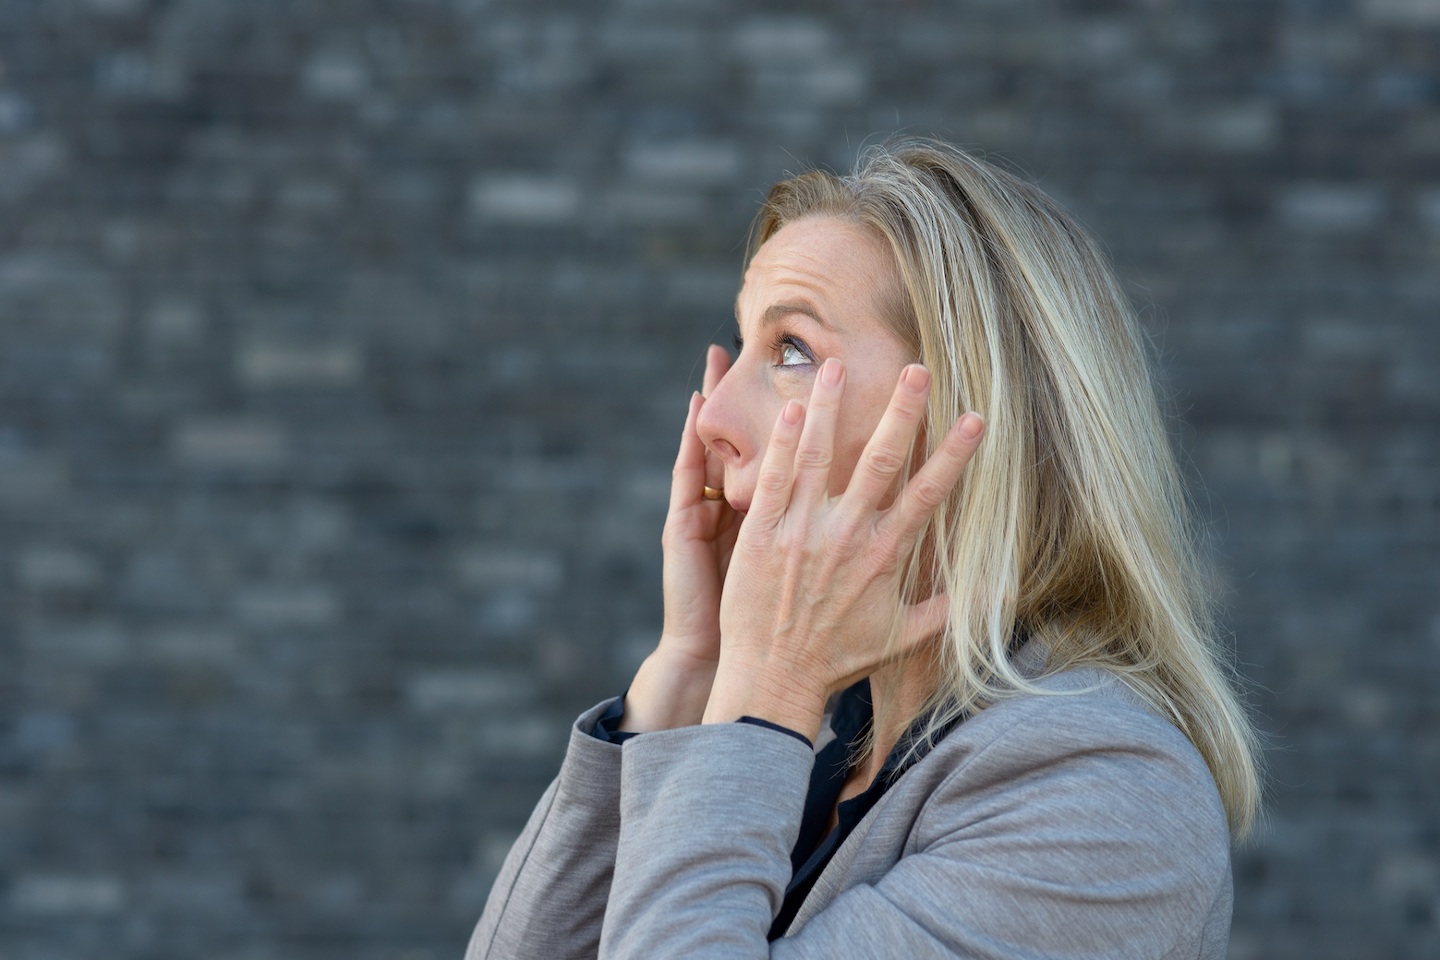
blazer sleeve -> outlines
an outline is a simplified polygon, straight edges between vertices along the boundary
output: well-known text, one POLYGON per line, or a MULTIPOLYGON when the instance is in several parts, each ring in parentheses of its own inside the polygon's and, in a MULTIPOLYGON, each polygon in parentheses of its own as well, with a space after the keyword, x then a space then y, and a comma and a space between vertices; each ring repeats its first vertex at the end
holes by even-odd
POLYGON ((614 701, 607 701, 582 714, 572 729, 567 752, 557 778, 550 784, 503 863, 467 949, 466 960, 560 960, 595 957, 615 860, 620 822, 619 805, 621 746, 590 735, 596 720, 614 701))
POLYGON ((846 890, 792 935, 767 944, 766 936, 789 876, 789 852, 798 832, 811 757, 798 741, 760 728, 724 724, 651 735, 627 745, 621 791, 622 823, 614 881, 600 945, 601 957, 824 958, 839 956, 1143 958, 1224 956, 1230 894, 1228 829, 1210 776, 1195 750, 1173 727, 1146 711, 1070 697, 1035 697, 972 718, 959 743, 938 751, 950 765, 896 845, 903 853, 884 875, 846 890), (1222 899, 1226 923, 1219 929, 1211 922, 1222 899))

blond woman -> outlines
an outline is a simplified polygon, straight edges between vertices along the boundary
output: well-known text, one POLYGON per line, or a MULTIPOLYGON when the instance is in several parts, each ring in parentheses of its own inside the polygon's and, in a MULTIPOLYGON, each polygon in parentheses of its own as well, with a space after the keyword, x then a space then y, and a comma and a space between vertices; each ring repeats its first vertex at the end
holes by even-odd
POLYGON ((1178 479, 1135 318, 1091 238, 1038 189, 945 143, 911 140, 869 150, 851 176, 811 172, 776 185, 757 218, 736 308, 738 355, 713 347, 682 433, 664 536, 665 630, 625 694, 580 716, 561 770, 504 865, 470 944, 469 957, 971 957, 1224 958, 1232 903, 1228 844, 1251 824, 1258 793, 1253 736, 1215 645, 1178 479))

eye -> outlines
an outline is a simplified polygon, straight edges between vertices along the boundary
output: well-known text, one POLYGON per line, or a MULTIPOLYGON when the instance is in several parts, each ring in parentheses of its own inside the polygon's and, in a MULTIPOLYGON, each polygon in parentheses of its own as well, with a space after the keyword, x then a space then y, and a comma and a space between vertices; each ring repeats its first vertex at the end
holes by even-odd
POLYGON ((814 361, 813 357, 807 346, 793 336, 783 335, 777 340, 776 349, 779 360, 777 367, 796 367, 813 365, 814 361))

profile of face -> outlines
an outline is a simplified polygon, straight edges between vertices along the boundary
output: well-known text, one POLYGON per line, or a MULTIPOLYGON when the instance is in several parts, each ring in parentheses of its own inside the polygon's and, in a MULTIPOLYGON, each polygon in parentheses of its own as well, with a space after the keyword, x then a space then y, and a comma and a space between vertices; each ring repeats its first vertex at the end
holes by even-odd
POLYGON ((736 511, 748 511, 771 432, 783 406, 792 398, 807 404, 821 363, 833 356, 845 363, 846 384, 837 422, 829 486, 832 497, 843 492, 863 450, 887 406, 902 368, 915 359, 883 319, 882 306, 899 283, 893 257, 882 238, 858 224, 834 218, 810 217, 784 225, 762 245, 749 263, 736 304, 739 353, 700 411, 696 428, 710 455, 723 463, 725 498, 736 511))

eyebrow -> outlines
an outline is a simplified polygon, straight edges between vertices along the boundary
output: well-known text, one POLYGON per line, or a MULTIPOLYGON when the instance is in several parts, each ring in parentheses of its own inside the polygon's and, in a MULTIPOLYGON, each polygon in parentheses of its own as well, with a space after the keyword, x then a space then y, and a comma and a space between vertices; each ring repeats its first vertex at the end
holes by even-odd
MULTIPOLYGON (((767 307, 760 319, 761 328, 772 325, 788 315, 797 313, 809 317, 826 330, 833 330, 832 326, 812 303, 806 300, 778 302, 767 307)), ((737 297, 735 308, 736 321, 739 325, 739 301, 737 297)))

